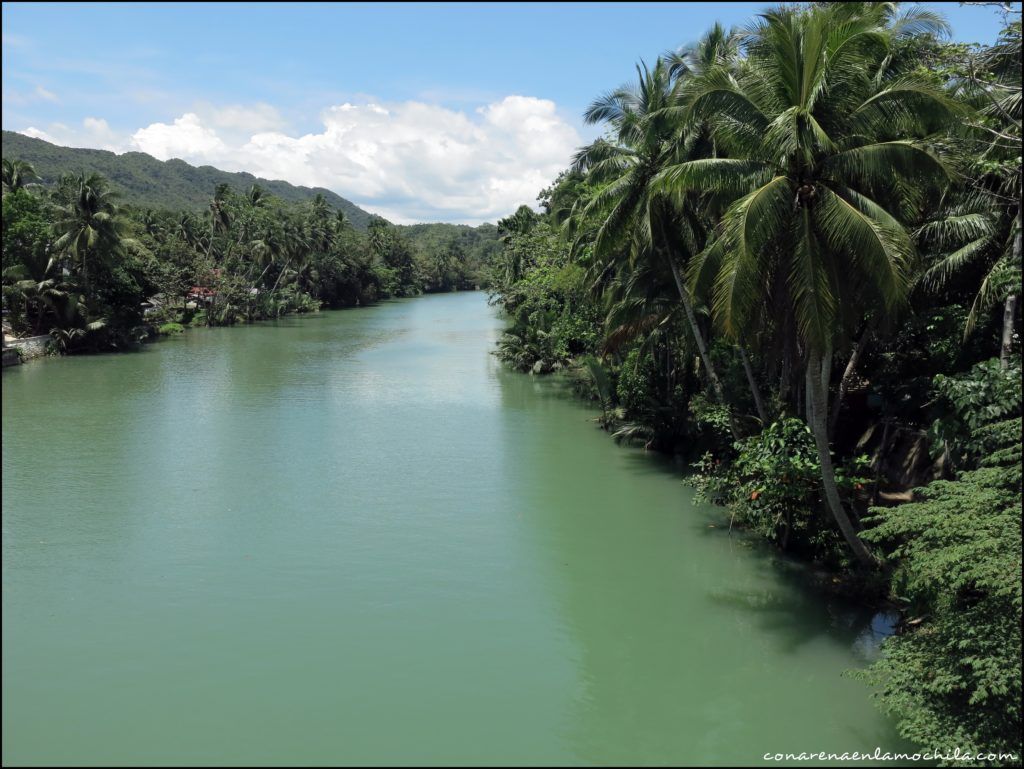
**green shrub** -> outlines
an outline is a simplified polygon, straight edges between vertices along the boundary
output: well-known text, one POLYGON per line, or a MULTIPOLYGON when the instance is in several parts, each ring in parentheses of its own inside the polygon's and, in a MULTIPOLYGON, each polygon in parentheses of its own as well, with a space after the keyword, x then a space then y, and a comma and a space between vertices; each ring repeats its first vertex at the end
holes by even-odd
POLYGON ((946 750, 1021 752, 1021 623, 1022 619, 1021 562, 1021 418, 1004 421, 986 435, 988 455, 977 469, 965 472, 955 481, 939 480, 917 491, 918 501, 893 508, 872 509, 874 527, 862 536, 886 548, 895 568, 892 591, 903 600, 912 619, 906 631, 885 641, 881 658, 864 673, 857 674, 877 686, 882 708, 897 717, 901 734, 919 744, 946 750))
POLYGON ((162 336, 165 336, 175 334, 182 334, 185 330, 185 326, 176 322, 168 322, 160 325, 157 329, 157 333, 162 336))
MULTIPOLYGON (((699 470, 695 480, 699 492, 704 498, 728 506, 735 521, 785 548, 800 550, 818 558, 829 558, 842 550, 823 505, 820 463, 810 429, 802 420, 790 417, 774 422, 760 433, 735 443, 736 459, 724 463, 707 453, 695 466, 699 470)), ((864 487, 867 479, 850 473, 848 468, 837 467, 836 478, 840 491, 849 495, 864 487)), ((868 463, 865 457, 853 462, 854 473, 863 471, 868 463)))
POLYGON ((929 433, 934 449, 948 451, 956 466, 964 466, 983 454, 984 446, 979 441, 979 429, 1021 412, 1022 399, 1021 369, 1016 362, 1003 370, 997 357, 977 364, 968 372, 956 376, 936 375, 933 381, 937 404, 944 412, 932 425, 929 433))

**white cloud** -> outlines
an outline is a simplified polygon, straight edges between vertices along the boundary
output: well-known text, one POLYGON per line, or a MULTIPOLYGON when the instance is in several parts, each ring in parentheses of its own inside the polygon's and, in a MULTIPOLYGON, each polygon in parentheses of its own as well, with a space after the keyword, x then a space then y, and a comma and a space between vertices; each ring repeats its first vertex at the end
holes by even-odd
POLYGON ((63 146, 96 148, 121 153, 125 152, 128 148, 126 140, 115 133, 103 118, 85 117, 79 129, 70 127, 62 123, 52 123, 44 130, 32 126, 20 132, 26 135, 63 146))
POLYGON ((36 127, 31 126, 20 132, 21 133, 27 136, 43 140, 47 142, 64 146, 71 146, 66 141, 36 127))
POLYGON ((279 112, 273 106, 263 103, 258 103, 252 106, 238 105, 229 105, 221 108, 201 109, 196 110, 203 118, 209 113, 209 119, 216 128, 246 132, 250 135, 258 132, 278 130, 282 130, 286 124, 279 112))
POLYGON ((218 137, 213 129, 202 125, 199 116, 194 113, 186 113, 171 124, 161 123, 154 123, 135 132, 130 139, 134 148, 163 160, 174 158, 204 162, 210 162, 226 156, 229 150, 226 144, 218 137))
MULTIPOLYGON (((514 94, 469 112, 416 101, 382 104, 370 100, 358 104, 346 103, 330 107, 321 114, 322 127, 313 133, 291 135, 277 110, 268 105, 215 107, 201 105, 168 123, 160 122, 141 128, 122 141, 123 148, 143 151, 162 159, 176 158, 303 185, 325 187, 396 222, 443 221, 474 223, 497 220, 523 203, 533 204, 537 195, 570 161, 572 153, 583 141, 576 129, 559 114, 554 101, 514 94)), ((118 143, 105 122, 91 119, 83 127, 90 141, 103 140, 105 147, 118 143)), ((24 132, 54 141, 33 128, 24 132)), ((64 138, 51 128, 46 133, 64 138)))
POLYGON ((58 96, 40 85, 36 85, 34 92, 36 97, 42 100, 57 103, 59 102, 58 96))
POLYGON ((59 103, 59 99, 56 94, 37 84, 32 91, 20 91, 5 84, 3 90, 3 102, 7 104, 18 105, 23 105, 37 103, 43 101, 54 103, 59 103))

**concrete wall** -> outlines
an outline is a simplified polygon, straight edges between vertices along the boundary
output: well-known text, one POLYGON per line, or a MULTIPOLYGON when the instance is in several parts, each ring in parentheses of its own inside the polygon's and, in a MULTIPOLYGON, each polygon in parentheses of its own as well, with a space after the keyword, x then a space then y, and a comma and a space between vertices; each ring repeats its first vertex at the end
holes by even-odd
POLYGON ((13 355, 7 350, 17 350, 20 354, 21 361, 45 355, 47 346, 51 340, 50 335, 41 335, 39 336, 22 338, 20 339, 6 339, 6 348, 3 355, 3 366, 14 364, 13 355))

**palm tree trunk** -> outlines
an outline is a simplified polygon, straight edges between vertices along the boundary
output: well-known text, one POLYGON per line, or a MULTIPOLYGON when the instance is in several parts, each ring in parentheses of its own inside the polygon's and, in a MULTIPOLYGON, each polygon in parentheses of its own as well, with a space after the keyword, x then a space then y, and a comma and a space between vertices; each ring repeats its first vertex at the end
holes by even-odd
POLYGON ((768 414, 766 409, 748 357, 743 346, 738 346, 739 351, 748 382, 762 426, 766 426, 768 422, 768 414))
POLYGON ((255 289, 262 280, 266 273, 273 264, 275 262, 269 262, 253 285, 252 287, 255 289))
POLYGON ((860 357, 867 344, 871 330, 871 324, 869 322, 860 337, 855 343, 841 380, 837 393, 833 402, 828 434, 830 441, 834 438, 843 402, 854 372, 860 357))
POLYGON ((831 378, 831 371, 833 355, 833 346, 830 340, 827 344, 820 361, 820 380, 821 392, 825 401, 825 408, 823 412, 827 420, 827 409, 828 395, 831 378))
POLYGON ((291 259, 289 258, 284 265, 279 273, 271 290, 271 295, 276 290, 281 279, 285 273, 287 269, 290 264, 291 259))
MULTIPOLYGON (((728 409, 723 386, 711 361, 703 334, 699 328, 690 297, 688 292, 683 284, 678 268, 673 259, 669 255, 668 260, 678 292, 686 314, 688 322, 717 401, 728 409)), ((740 435, 730 409, 729 417, 730 428, 734 438, 739 439, 740 435)))
POLYGON ((808 422, 815 440, 820 462, 823 486, 828 507, 843 536, 858 560, 863 564, 869 566, 876 566, 876 561, 863 542, 859 538, 839 496, 827 433, 827 395, 822 386, 826 382, 832 362, 821 353, 810 349, 806 371, 808 422))
MULTIPOLYGON (((1004 370, 1008 368, 1010 357, 1012 353, 1012 344, 1017 304, 1019 295, 1013 292, 1005 301, 1000 357, 1001 369, 1004 370)), ((1012 257, 1013 264, 1020 265, 1022 247, 1021 240, 1022 218, 1022 211, 1018 202, 1018 210, 1012 257)))
POLYGON ((1002 335, 1000 358, 1001 369, 1006 370, 1009 365, 1009 361, 1012 351, 1013 334, 1018 296, 1017 294, 1012 294, 1005 299, 1002 335))

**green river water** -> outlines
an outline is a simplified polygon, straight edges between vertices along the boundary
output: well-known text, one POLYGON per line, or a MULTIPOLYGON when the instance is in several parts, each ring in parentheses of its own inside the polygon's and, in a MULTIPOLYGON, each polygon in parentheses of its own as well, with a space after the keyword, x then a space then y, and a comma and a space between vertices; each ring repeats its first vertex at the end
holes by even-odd
POLYGON ((490 354, 503 323, 481 293, 432 296, 233 329, 194 330, 136 353, 38 361, 3 372, 3 764, 87 763, 378 764, 758 764, 766 751, 867 750, 899 746, 891 724, 876 713, 864 685, 841 674, 862 664, 876 642, 870 615, 812 593, 800 568, 721 528, 722 511, 694 502, 678 468, 650 454, 617 446, 558 381, 512 373, 490 354))

